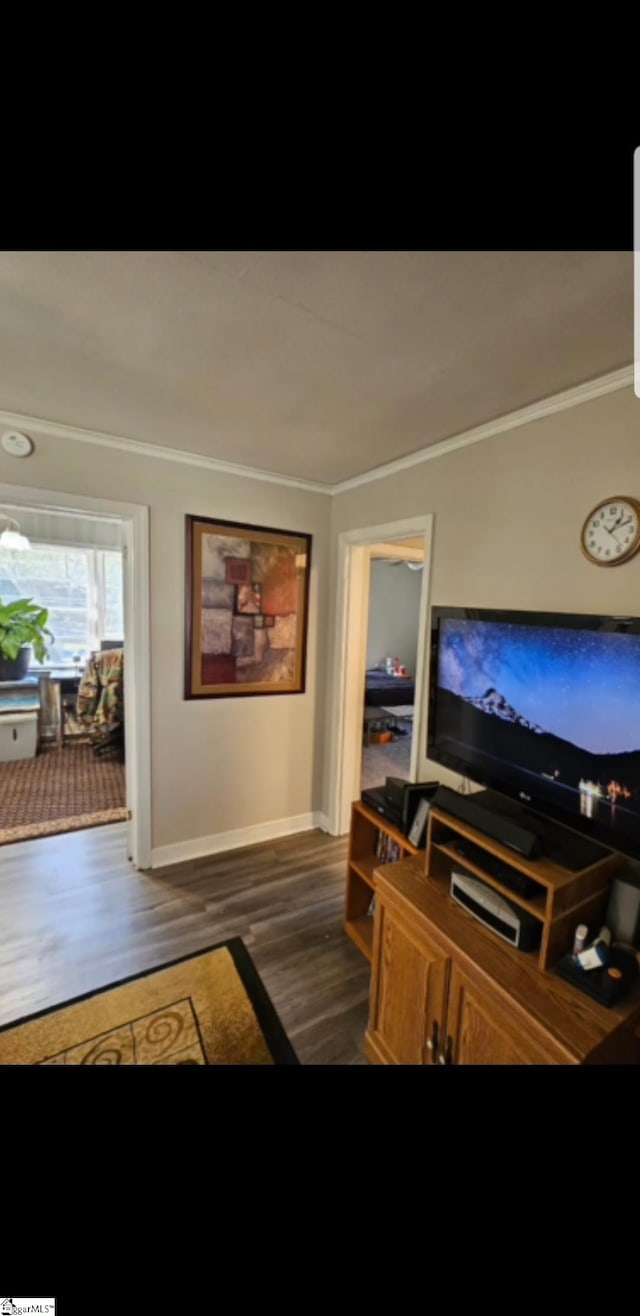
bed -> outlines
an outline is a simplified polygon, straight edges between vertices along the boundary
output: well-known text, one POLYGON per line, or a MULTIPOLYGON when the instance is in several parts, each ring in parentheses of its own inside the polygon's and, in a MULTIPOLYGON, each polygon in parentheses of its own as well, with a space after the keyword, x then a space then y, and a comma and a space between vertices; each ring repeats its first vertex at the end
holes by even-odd
POLYGON ((411 678, 407 678, 391 676, 385 671, 378 669, 372 669, 365 672, 365 707, 387 708, 414 704, 415 696, 415 681, 411 678))

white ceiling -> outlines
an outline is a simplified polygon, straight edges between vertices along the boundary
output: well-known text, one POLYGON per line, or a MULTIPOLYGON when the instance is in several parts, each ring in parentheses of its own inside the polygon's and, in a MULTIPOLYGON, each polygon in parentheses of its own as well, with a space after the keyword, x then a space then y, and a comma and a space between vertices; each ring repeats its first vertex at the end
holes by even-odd
POLYGON ((334 484, 632 362, 633 358, 633 258, 631 252, 104 252, 0 252, 0 409, 188 451, 281 474, 334 484))

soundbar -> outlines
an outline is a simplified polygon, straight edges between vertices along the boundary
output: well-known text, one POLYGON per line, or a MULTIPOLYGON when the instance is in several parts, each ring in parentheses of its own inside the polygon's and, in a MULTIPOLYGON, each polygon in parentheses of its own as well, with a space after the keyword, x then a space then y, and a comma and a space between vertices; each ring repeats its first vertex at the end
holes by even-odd
POLYGON ((518 853, 529 858, 540 852, 540 842, 536 833, 516 823, 509 818, 476 802, 473 795, 463 795, 445 786, 441 786, 431 800, 431 807, 448 813, 496 840, 518 853))

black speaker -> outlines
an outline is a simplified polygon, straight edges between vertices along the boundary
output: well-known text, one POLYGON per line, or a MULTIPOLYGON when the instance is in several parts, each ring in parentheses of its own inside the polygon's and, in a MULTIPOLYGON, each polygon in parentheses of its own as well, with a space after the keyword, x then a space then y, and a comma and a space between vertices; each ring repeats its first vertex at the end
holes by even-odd
POLYGON ((640 871, 629 871, 614 879, 604 924, 610 929, 613 941, 623 943, 630 946, 637 946, 640 933, 640 871))
POLYGON ((526 857, 532 857, 538 853, 540 848, 539 838, 534 832, 514 822, 508 817, 475 802, 473 795, 463 795, 445 786, 440 786, 431 802, 431 807, 439 809, 466 823, 526 857))

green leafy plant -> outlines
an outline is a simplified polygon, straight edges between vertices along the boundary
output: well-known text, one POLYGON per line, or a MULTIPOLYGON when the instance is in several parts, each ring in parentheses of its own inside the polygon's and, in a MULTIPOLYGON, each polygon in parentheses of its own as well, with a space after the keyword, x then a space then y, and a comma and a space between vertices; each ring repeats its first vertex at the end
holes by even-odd
POLYGON ((49 617, 48 610, 35 605, 32 599, 21 599, 5 604, 0 600, 0 654, 10 661, 15 661, 24 645, 31 645, 38 663, 44 663, 47 657, 47 639, 53 640, 55 636, 46 628, 49 617))

